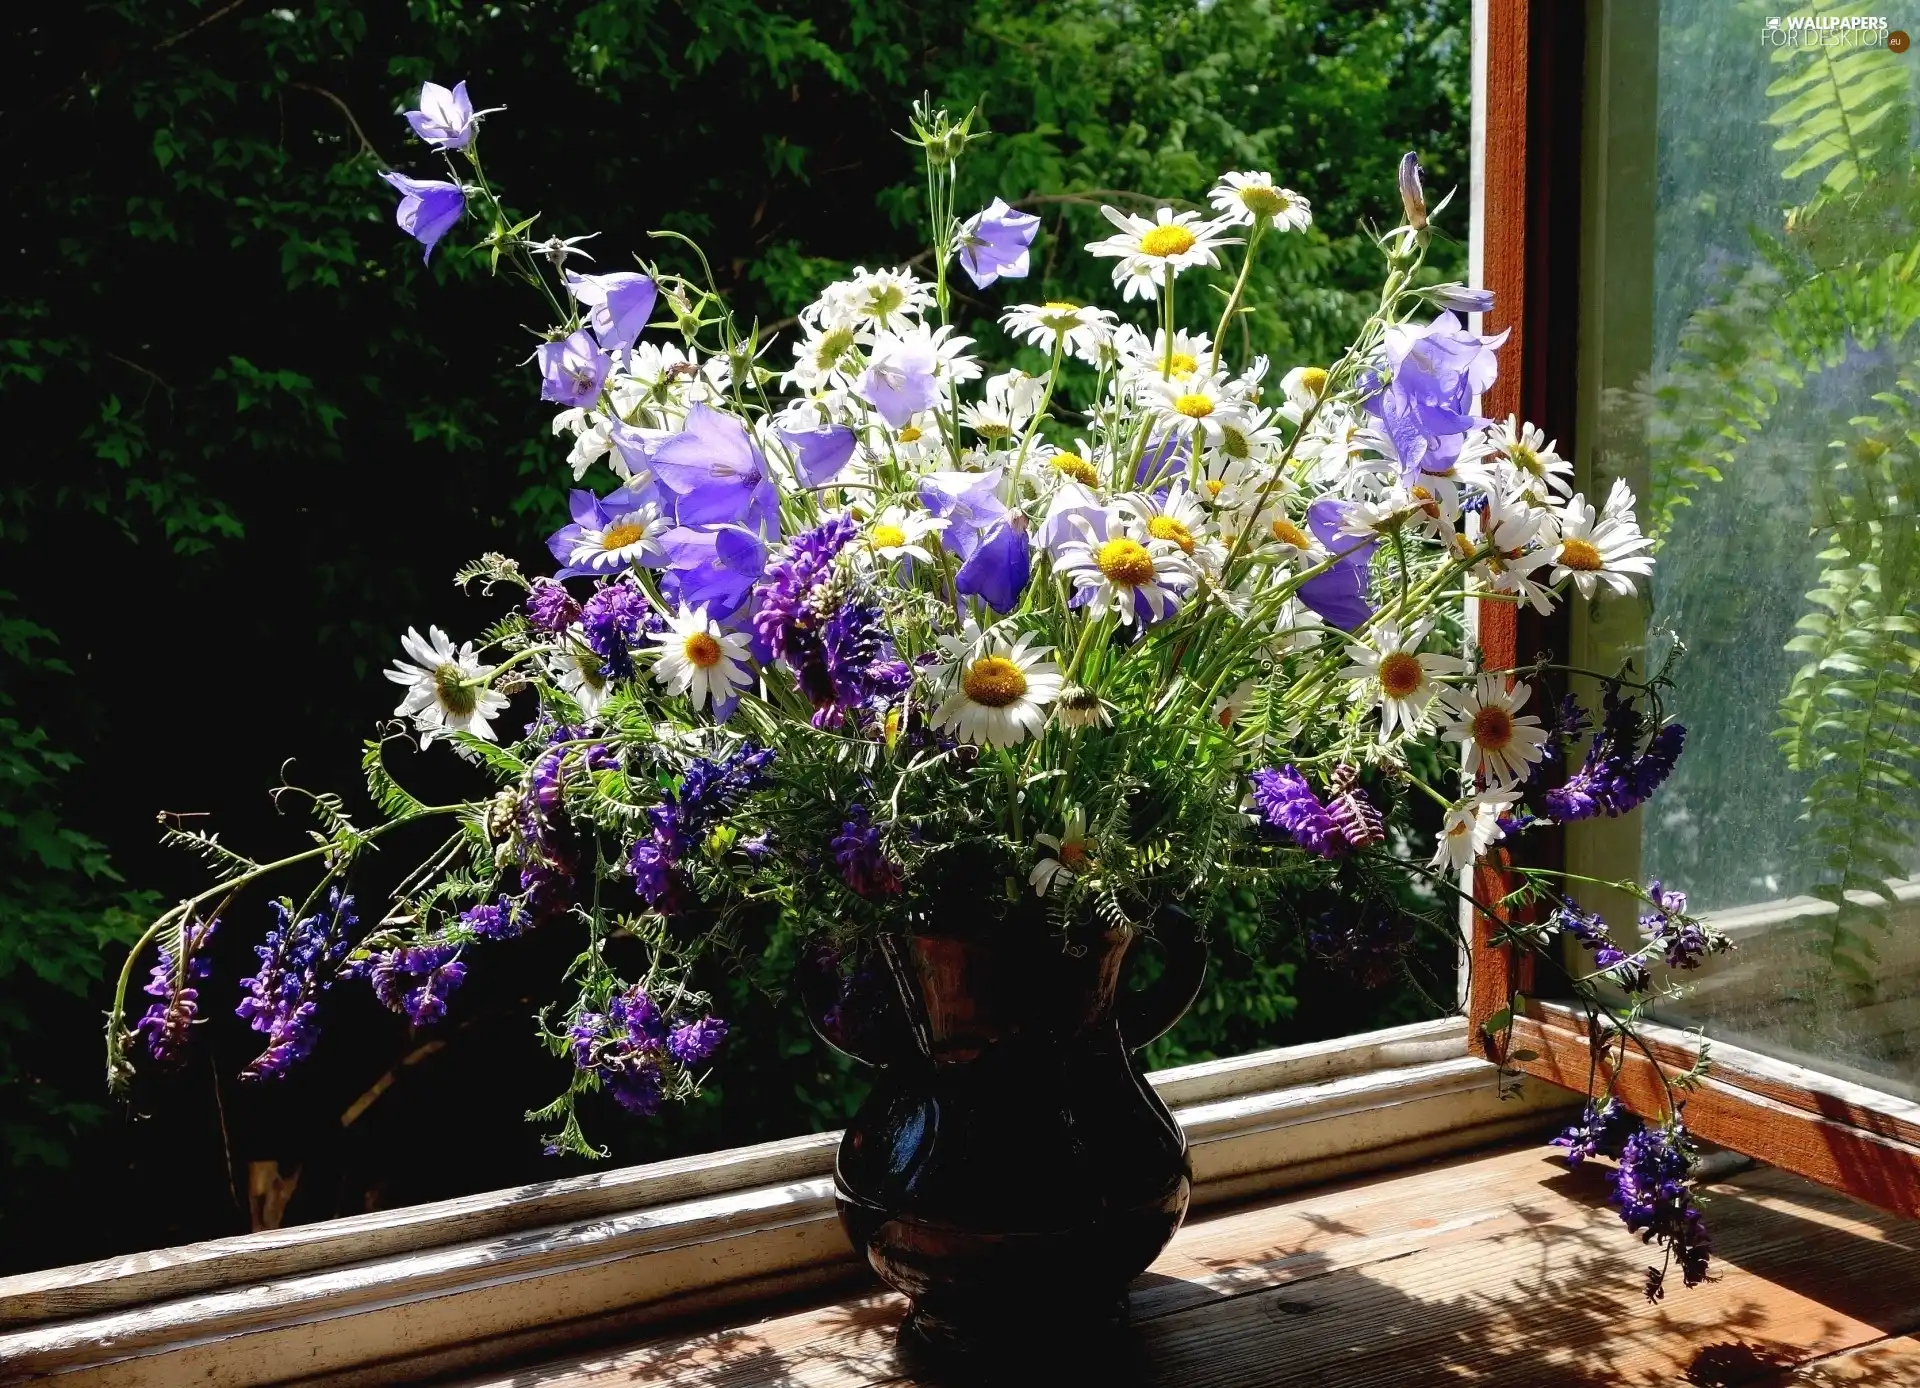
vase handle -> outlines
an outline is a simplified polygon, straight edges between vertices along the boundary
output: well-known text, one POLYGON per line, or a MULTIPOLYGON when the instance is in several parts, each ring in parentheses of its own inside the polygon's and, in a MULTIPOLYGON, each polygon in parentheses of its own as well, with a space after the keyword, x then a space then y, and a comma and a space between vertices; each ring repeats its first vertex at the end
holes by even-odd
POLYGON ((1166 955, 1166 966, 1160 977, 1144 989, 1129 992, 1122 997, 1117 1016, 1124 1045, 1131 1051, 1143 1048, 1172 1028, 1192 1005, 1204 980, 1208 956, 1207 944, 1191 917, 1177 908, 1165 908, 1158 914, 1153 938, 1160 943, 1166 955))

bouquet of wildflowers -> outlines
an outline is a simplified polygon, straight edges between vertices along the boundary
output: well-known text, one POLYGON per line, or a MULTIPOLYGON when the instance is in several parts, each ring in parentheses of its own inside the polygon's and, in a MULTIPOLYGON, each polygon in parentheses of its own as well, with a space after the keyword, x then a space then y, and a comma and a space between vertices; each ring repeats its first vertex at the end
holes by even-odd
MULTIPOLYGON (((159 919, 147 1015, 110 1023, 111 1078, 124 1080, 136 1041, 156 1063, 179 1055, 207 986, 203 944, 243 890, 269 874, 309 869, 305 903, 281 897, 237 1007, 264 1040, 249 1077, 277 1077, 313 1047, 327 989, 356 977, 418 1027, 441 1021, 494 942, 537 929, 578 936, 572 995, 542 1025, 575 1079, 549 1110, 553 1148, 590 1153, 575 1101, 599 1089, 640 1115, 692 1093, 728 1030, 688 981, 700 949, 769 916, 832 939, 984 926, 1140 931, 1174 905, 1205 927, 1231 896, 1276 902, 1307 889, 1371 893, 1410 883, 1441 903, 1464 899, 1464 870, 1533 823, 1625 813, 1660 785, 1684 737, 1659 711, 1663 681, 1608 672, 1601 721, 1538 693, 1546 668, 1488 669, 1463 632, 1466 599, 1553 606, 1635 592, 1653 566, 1624 484, 1590 500, 1537 428, 1477 415, 1503 340, 1466 326, 1491 296, 1426 274, 1430 211, 1413 154, 1400 168, 1404 222, 1378 238, 1385 276, 1376 310, 1338 361, 1282 368, 1233 350, 1247 316, 1284 310, 1246 298, 1262 246, 1310 225, 1308 201, 1259 171, 1226 173, 1202 210, 1103 211, 1110 232, 1084 249, 1111 264, 1117 306, 1010 302, 1000 321, 1045 367, 992 372, 951 320, 955 275, 982 293, 1027 278, 1039 219, 998 200, 964 217, 954 190, 974 121, 915 108, 931 213, 930 279, 905 268, 864 270, 825 288, 780 338, 736 322, 708 276, 598 265, 592 238, 534 240, 506 215, 483 172, 465 86, 424 89, 413 129, 447 157, 447 180, 385 175, 402 196, 397 220, 426 250, 470 217, 487 229, 479 251, 539 292, 553 320, 530 356, 577 488, 541 574, 488 554, 458 576, 514 602, 474 640, 408 630, 387 676, 401 691, 396 724, 365 751, 377 822, 362 828, 335 796, 315 794, 316 846, 261 864, 197 832, 173 835, 210 858, 219 882, 159 919), (377 914, 349 894, 362 852, 394 830, 433 819, 447 831, 377 914), (409 737, 471 762, 471 797, 429 806, 393 780, 383 750, 409 737), (1415 842, 1407 806, 1423 798, 1438 807, 1438 841, 1415 842)), ((1640 941, 1621 945, 1549 875, 1533 872, 1507 938, 1536 946, 1566 931, 1595 953, 1583 990, 1627 1033, 1661 966, 1687 970, 1721 943, 1655 884, 1640 941)), ((1706 1258, 1677 1122, 1639 1137, 1621 1109, 1599 1103, 1570 1142, 1576 1155, 1658 1147, 1666 1188, 1633 1166, 1631 1218, 1695 1265, 1706 1258)))

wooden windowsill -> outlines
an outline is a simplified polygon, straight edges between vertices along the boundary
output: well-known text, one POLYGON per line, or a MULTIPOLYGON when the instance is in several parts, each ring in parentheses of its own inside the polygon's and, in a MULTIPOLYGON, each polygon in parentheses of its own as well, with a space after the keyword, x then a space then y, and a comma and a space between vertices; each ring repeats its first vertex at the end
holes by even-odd
MULTIPOLYGON (((1648 1256, 1605 1204, 1605 1166, 1596 1162, 1573 1174, 1538 1145, 1440 1162, 1195 1219, 1132 1291, 1133 1322, 1116 1354, 1128 1386, 1305 1385, 1317 1388, 1455 1383, 1588 1386, 1638 1384, 1920 1384, 1920 1228, 1773 1169, 1751 1170, 1710 1188, 1716 1271, 1704 1286, 1683 1290, 1675 1272, 1664 1304, 1650 1307, 1640 1289, 1648 1256)), ((920 1384, 894 1347, 902 1299, 874 1291, 821 1299, 748 1323, 739 1319, 468 1381, 471 1388, 608 1388, 633 1384, 742 1388, 855 1388, 920 1384)))
MULTIPOLYGON (((834 1286, 865 1274, 842 1233, 833 1206, 834 1133, 693 1158, 0 1279, 0 1383, 42 1379, 67 1388, 259 1388, 266 1384, 411 1382, 621 1339, 708 1313, 745 1315, 768 1298, 834 1286)), ((1466 1055, 1466 1023, 1455 1018, 1159 1072, 1148 1077, 1189 1136, 1197 1209, 1509 1141, 1560 1122, 1575 1096, 1545 1084, 1516 1086, 1485 1061, 1466 1055)))

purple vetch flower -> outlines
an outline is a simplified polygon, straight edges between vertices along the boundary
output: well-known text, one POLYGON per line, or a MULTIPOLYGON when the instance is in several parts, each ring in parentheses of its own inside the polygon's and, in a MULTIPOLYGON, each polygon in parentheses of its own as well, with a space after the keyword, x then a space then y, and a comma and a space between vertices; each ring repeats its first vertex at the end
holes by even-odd
POLYGON ((816 727, 836 726, 899 697, 911 683, 911 672, 897 656, 879 606, 860 598, 852 598, 836 606, 819 627, 817 643, 810 646, 797 669, 797 683, 815 707, 813 722, 816 727))
POLYGON ((872 350, 869 366, 856 384, 853 393, 873 407, 892 428, 904 428, 916 414, 933 406, 940 397, 937 349, 924 337, 908 338, 884 337, 872 350))
POLYGON ((582 1011, 569 1026, 569 1040, 577 1070, 600 1080, 622 1107, 639 1116, 654 1116, 665 1093, 661 1063, 668 1037, 667 1025, 656 1004, 638 984, 608 999, 604 1012, 582 1011))
POLYGON ((390 1010, 405 1015, 413 1026, 422 1027, 435 1024, 446 1017, 449 996, 463 983, 467 966, 459 959, 460 945, 447 940, 428 940, 417 944, 399 946, 387 952, 374 954, 352 973, 367 975, 376 998, 390 1010))
POLYGON ((670 561, 659 539, 666 528, 651 486, 632 485, 619 488, 602 498, 586 488, 569 491, 571 522, 553 533, 547 540, 549 551, 561 565, 554 578, 611 576, 636 564, 661 568, 670 561))
POLYGON ((682 858, 697 847, 726 816, 733 812, 741 799, 765 783, 774 752, 751 742, 743 742, 721 762, 698 758, 688 766, 677 792, 670 792, 647 812, 651 832, 632 845, 627 863, 638 893, 649 906, 671 913, 679 907, 682 883, 676 870, 682 858))
POLYGON ((574 298, 589 310, 588 321, 600 346, 610 352, 631 347, 650 319, 658 297, 657 287, 651 277, 635 272, 615 272, 597 275, 586 275, 570 271, 565 273, 566 286, 574 298))
POLYGON ((1380 811, 1357 785, 1357 771, 1353 766, 1343 764, 1336 769, 1329 781, 1328 789, 1327 812, 1350 847, 1361 848, 1382 843, 1385 837, 1384 821, 1380 811))
POLYGON ((672 1029, 666 1043, 668 1052, 685 1067, 691 1070, 706 1064, 726 1039, 729 1029, 726 1020, 713 1016, 706 1016, 694 1022, 680 1024, 672 1029))
POLYGON ((959 233, 959 263, 979 290, 988 288, 999 278, 1025 278, 1029 272, 1030 248, 1042 219, 1036 215, 1017 212, 997 196, 989 205, 962 224, 959 233))
POLYGON ((524 604, 529 622, 537 630, 551 634, 557 634, 573 624, 581 615, 581 606, 560 583, 537 578, 524 604))
POLYGON ((873 823, 870 810, 863 803, 855 802, 848 805, 845 820, 829 844, 844 883, 857 895, 872 899, 898 894, 902 886, 899 869, 886 855, 880 826, 873 823))
POLYGON ((1644 1127, 1640 1119, 1616 1099, 1610 1096, 1597 1106, 1590 1099, 1580 1119, 1553 1139, 1551 1144, 1565 1148, 1567 1165, 1572 1168, 1595 1156, 1620 1157, 1629 1138, 1644 1127))
POLYGON ((466 84, 463 79, 451 90, 432 82, 423 83, 419 98, 419 109, 406 112, 405 117, 416 135, 431 146, 443 150, 465 149, 474 137, 478 118, 468 95, 466 84))
POLYGON ((973 553, 956 574, 956 588, 961 594, 978 597, 996 612, 1005 614, 1018 606, 1031 574, 1031 559, 1027 537, 1021 525, 1011 518, 985 531, 973 553))
POLYGON ((806 487, 821 487, 832 481, 852 458, 857 441, 854 431, 844 426, 835 425, 815 430, 778 430, 778 436, 791 455, 796 475, 806 487))
POLYGON ((778 657, 798 669, 812 652, 821 615, 815 605, 816 591, 831 578, 834 560, 856 534, 857 527, 851 516, 842 512, 796 538, 783 556, 769 568, 752 618, 757 656, 763 662, 778 657))
POLYGON ((480 937, 497 940, 513 938, 521 933, 523 926, 513 913, 511 899, 503 896, 497 903, 481 903, 467 909, 460 914, 460 923, 480 937))
POLYGON ((1605 921, 1596 913, 1586 912, 1569 902, 1557 912, 1556 918, 1562 930, 1591 951, 1612 944, 1605 921))
POLYGON ((1257 770, 1250 777, 1254 804, 1265 826, 1289 834, 1299 846, 1323 857, 1337 856, 1347 851, 1349 844, 1343 832, 1302 774, 1289 764, 1281 768, 1257 770))
POLYGON ((1380 541, 1342 534, 1340 529, 1345 503, 1328 496, 1312 503, 1307 512, 1308 528, 1336 558, 1330 569, 1304 582, 1296 592, 1300 601, 1324 620, 1344 630, 1353 631, 1374 613, 1369 598, 1371 583, 1371 561, 1380 541))
POLYGON ((1546 791, 1541 802, 1559 822, 1571 822, 1602 815, 1613 817, 1627 813, 1649 798, 1670 774, 1684 746, 1685 727, 1668 723, 1654 731, 1643 752, 1640 747, 1644 719, 1632 698, 1623 697, 1617 687, 1609 686, 1603 694, 1603 720, 1587 751, 1582 767, 1562 785, 1546 791))
POLYGON ((319 996, 330 988, 339 965, 350 947, 352 929, 357 923, 353 897, 331 888, 325 907, 311 916, 295 921, 291 902, 283 898, 270 904, 279 922, 254 949, 261 963, 257 973, 243 982, 244 995, 235 1014, 269 1039, 266 1049, 241 1072, 242 1079, 280 1078, 311 1053, 319 1034, 317 1018, 319 996))
POLYGON ((563 339, 542 344, 534 353, 542 375, 541 398, 569 408, 589 408, 596 404, 611 363, 609 354, 601 350, 585 329, 579 329, 563 339))
POLYGON ((189 915, 183 927, 178 950, 161 945, 144 992, 155 1000, 132 1029, 132 1035, 143 1040, 152 1059, 163 1065, 176 1064, 184 1058, 190 1030, 197 1017, 197 990, 192 983, 209 977, 211 965, 202 952, 220 922, 216 917, 196 926, 189 915))
POLYGON ((388 171, 379 175, 402 195, 395 214, 396 224, 407 234, 423 244, 423 260, 429 260, 435 245, 464 216, 465 194, 459 185, 443 181, 413 179, 397 172, 388 171))
POLYGON ((631 678, 634 672, 633 652, 645 647, 646 640, 660 625, 645 596, 629 582, 615 581, 600 587, 582 607, 579 621, 588 647, 602 659, 602 671, 606 678, 631 678))
POLYGON ((1712 930, 1687 913, 1688 898, 1685 892, 1666 889, 1656 878, 1648 885, 1648 894, 1654 904, 1654 912, 1639 917, 1639 924, 1651 947, 1661 953, 1669 969, 1696 970, 1708 955, 1732 949, 1732 942, 1718 930, 1712 930))
POLYGON ((949 522, 941 536, 943 547, 963 560, 971 559, 987 532, 1009 521, 1009 510, 998 494, 1004 471, 996 467, 978 473, 957 471, 933 472, 922 479, 918 492, 920 502, 931 515, 949 522))
MULTIPOLYGON (((1703 1217, 1694 1200, 1691 1180, 1693 1147, 1690 1136, 1677 1117, 1661 1128, 1644 1127, 1625 1141, 1613 1177, 1612 1202, 1628 1228, 1648 1244, 1656 1244, 1680 1262, 1685 1286, 1694 1287, 1707 1276, 1712 1244, 1703 1217)), ((1659 1301, 1664 1294, 1665 1266, 1648 1271, 1646 1294, 1649 1301, 1659 1301)))
POLYGON ((655 446, 650 466, 663 489, 673 494, 675 515, 680 525, 731 524, 778 535, 778 494, 769 477, 766 461, 743 424, 731 417, 698 402, 689 409, 684 430, 655 446))

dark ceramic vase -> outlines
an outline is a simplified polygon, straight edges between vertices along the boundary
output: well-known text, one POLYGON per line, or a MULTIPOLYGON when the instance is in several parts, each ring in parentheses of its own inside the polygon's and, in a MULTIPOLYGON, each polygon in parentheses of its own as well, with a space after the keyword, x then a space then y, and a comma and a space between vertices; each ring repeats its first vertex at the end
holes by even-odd
POLYGON ((1189 1207, 1191 1176, 1183 1132, 1136 1069, 1132 1053, 1169 1028, 1189 1007, 1205 971, 1205 947, 1182 919, 1163 925, 1154 941, 1125 930, 1069 941, 1044 928, 967 935, 910 934, 882 939, 858 959, 815 965, 802 979, 817 1026, 828 1041, 878 1068, 873 1090, 845 1132, 835 1171, 839 1213, 850 1238, 885 1282, 913 1300, 902 1334, 910 1345, 963 1354, 1124 1320, 1126 1287, 1170 1241, 1189 1207), (1149 946, 1166 953, 1159 979, 1141 991, 1126 987, 1130 963, 1149 946))

